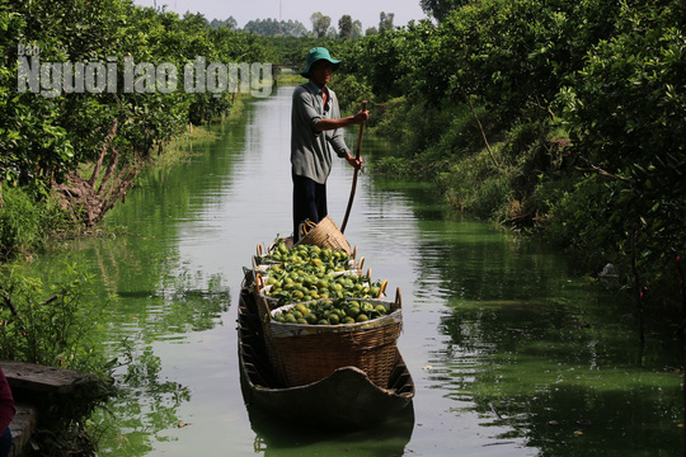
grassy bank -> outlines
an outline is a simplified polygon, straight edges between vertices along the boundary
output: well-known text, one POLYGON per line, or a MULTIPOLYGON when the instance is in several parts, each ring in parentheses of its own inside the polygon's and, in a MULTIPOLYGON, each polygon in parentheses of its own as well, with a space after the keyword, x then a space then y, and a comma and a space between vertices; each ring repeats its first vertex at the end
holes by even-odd
MULTIPOLYGON (((95 232, 102 233, 107 227, 85 228, 74 220, 72 209, 61 206, 53 194, 38 196, 32 188, 24 187, 3 186, 3 203, 0 207, 0 261, 4 263, 17 259, 29 259, 50 247, 51 242, 82 235, 87 235, 95 232)), ((188 145, 194 142, 215 140, 215 134, 203 126, 194 127, 189 125, 188 131, 176 137, 161 148, 161 152, 154 155, 142 166, 167 168, 187 159, 192 153, 188 145)), ((93 163, 80 168, 79 173, 87 177, 93 171, 93 163)))
MULTIPOLYGON (((662 228, 660 222, 639 217, 635 225, 627 225, 625 220, 635 209, 636 201, 627 200, 627 179, 589 165, 573 143, 564 125, 553 120, 516 123, 507 127, 491 112, 483 107, 473 108, 467 103, 441 108, 399 98, 386 103, 373 131, 392 139, 396 149, 393 155, 375 164, 374 172, 414 177, 434 182, 447 202, 456 210, 479 217, 508 228, 533 241, 546 243, 569 255, 578 273, 603 284, 598 274, 610 263, 619 277, 611 282, 622 293, 632 296, 642 307, 649 303, 653 310, 678 307, 684 299, 679 250, 683 245, 677 234, 683 231, 676 211, 669 228, 662 228)), ((652 205, 678 205, 679 196, 656 195, 652 205)))

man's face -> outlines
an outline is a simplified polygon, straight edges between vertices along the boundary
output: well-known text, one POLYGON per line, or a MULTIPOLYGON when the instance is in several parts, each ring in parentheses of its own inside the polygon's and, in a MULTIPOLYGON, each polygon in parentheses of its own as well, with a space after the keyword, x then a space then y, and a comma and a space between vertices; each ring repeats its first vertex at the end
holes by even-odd
POLYGON ((315 84, 321 87, 325 85, 330 81, 333 70, 332 64, 326 60, 321 59, 313 63, 310 70, 311 78, 315 84))

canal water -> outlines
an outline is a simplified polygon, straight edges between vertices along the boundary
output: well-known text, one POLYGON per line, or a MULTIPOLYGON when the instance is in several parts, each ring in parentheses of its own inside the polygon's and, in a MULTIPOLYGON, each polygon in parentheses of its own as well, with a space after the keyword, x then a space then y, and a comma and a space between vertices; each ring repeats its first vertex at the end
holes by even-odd
MULTIPOLYGON (((248 265, 258 243, 268 244, 278 235, 290 235, 291 219, 289 152, 291 87, 280 87, 274 96, 248 104, 244 117, 215 127, 217 138, 193 143, 191 159, 178 166, 145 174, 107 221, 118 235, 70 243, 36 267, 47 277, 56 275, 66 259, 86 266, 101 289, 106 321, 102 323, 103 344, 122 362, 115 379, 127 394, 96 415, 102 456, 494 456, 669 456, 682 452, 681 400, 677 341, 649 326, 646 346, 640 347, 633 305, 616 292, 606 290, 572 274, 567 258, 546 248, 525 243, 489 223, 455 215, 442 206, 431 185, 361 174, 346 234, 376 278, 388 280, 390 294, 401 288, 405 325, 398 344, 415 380, 417 393, 410 410, 389 423, 354 433, 310 430, 306 425, 281 423, 248 414, 240 392, 235 323, 242 268, 248 265)), ((344 217, 353 171, 342 161, 335 163, 328 187, 330 215, 339 223, 344 217)), ((371 137, 364 140, 363 155, 370 162, 383 155, 388 147, 371 137)), ((348 145, 354 149, 357 131, 348 131, 348 145)))

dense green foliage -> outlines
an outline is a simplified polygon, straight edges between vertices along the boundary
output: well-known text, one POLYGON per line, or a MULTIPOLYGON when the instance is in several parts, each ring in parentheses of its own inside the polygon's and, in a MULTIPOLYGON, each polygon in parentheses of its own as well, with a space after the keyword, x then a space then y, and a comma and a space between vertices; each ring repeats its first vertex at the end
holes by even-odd
MULTIPOLYGON (((49 197, 50 189, 67 175, 97 161, 105 145, 117 153, 105 155, 102 169, 112 164, 114 175, 131 165, 137 167, 156 153, 162 153, 167 142, 188 128, 189 123, 199 125, 218 118, 235 104, 237 92, 244 93, 252 89, 250 75, 236 69, 240 84, 232 90, 187 90, 184 70, 187 64, 200 66, 198 56, 204 58, 203 68, 217 61, 227 66, 274 61, 274 49, 260 36, 233 31, 227 27, 212 29, 203 16, 187 14, 182 18, 171 12, 134 6, 130 0, 35 0, 31 2, 0 0, 0 47, 5 57, 0 74, 0 189, 5 192, 18 185, 40 207, 55 207, 50 203, 40 203, 49 197), (89 66, 97 65, 107 69, 106 86, 89 90, 89 66), (166 90, 169 79, 160 79, 160 68, 175 68, 177 77, 175 90, 166 90), (27 75, 33 75, 36 85, 32 87, 27 75)), ((28 211, 13 209, 20 201, 5 198, 7 205, 3 210, 0 202, 0 221, 29 223, 20 235, 11 223, 1 229, 3 258, 37 247, 43 226, 54 226, 49 219, 29 220, 29 214, 39 216, 46 212, 40 208, 28 211)), ((98 79, 91 74, 91 87, 98 79)))
POLYGON ((6 188, 3 194, 4 204, 0 214, 0 259, 9 259, 17 257, 22 254, 27 255, 44 247, 46 242, 52 234, 71 231, 70 223, 61 210, 52 199, 43 199, 36 202, 32 195, 19 188, 6 188))
POLYGON ((0 309, 0 358, 18 360, 45 365, 61 367, 108 375, 103 350, 94 338, 98 329, 99 316, 104 310, 89 287, 90 278, 72 265, 67 265, 64 270, 65 278, 62 284, 45 285, 41 280, 23 275, 17 267, 4 267, 0 272, 0 291, 3 305, 0 309))
MULTIPOLYGON (((55 0, 36 0, 29 2, 3 0, 0 15, 0 44, 5 60, 0 73, 0 148, 3 152, 0 162, 1 179, 7 184, 30 185, 45 194, 53 179, 60 180, 64 173, 77 169, 80 164, 96 160, 100 147, 114 120, 118 119, 118 130, 113 144, 120 154, 121 163, 144 159, 191 122, 198 124, 212 119, 231 106, 233 94, 226 91, 218 95, 204 91, 193 93, 180 88, 168 93, 156 89, 154 80, 144 78, 137 72, 136 90, 126 92, 125 58, 133 58, 133 64, 146 63, 156 65, 169 63, 182 73, 185 63, 194 62, 197 56, 204 56, 207 62, 270 62, 274 57, 260 37, 233 31, 227 28, 211 29, 203 16, 188 14, 181 19, 174 13, 134 6, 129 0, 55 0), (55 96, 19 90, 18 69, 20 59, 37 53, 41 63, 49 62, 64 63, 92 62, 113 63, 116 69, 116 90, 107 89, 99 92, 66 93, 62 91, 55 96)), ((42 89, 46 79, 41 77, 42 89)))
POLYGON ((532 0, 484 0, 461 2, 422 2, 422 6, 440 20, 439 25, 424 20, 401 29, 356 41, 339 50, 346 64, 337 78, 344 103, 358 103, 361 97, 372 99, 373 118, 380 132, 392 137, 399 150, 393 158, 383 161, 379 168, 419 173, 437 181, 455 207, 536 233, 581 256, 588 271, 597 272, 609 261, 617 265, 627 282, 649 287, 657 294, 677 300, 680 293, 676 260, 686 252, 686 153, 682 139, 686 128, 684 2, 669 0, 611 2, 604 0, 560 0, 545 2, 532 0))
POLYGON ((101 298, 96 297, 90 284, 92 279, 73 265, 64 265, 62 281, 48 286, 39 279, 23 274, 19 267, 0 266, 0 358, 34 363, 41 365, 61 367, 95 375, 81 384, 75 392, 67 396, 49 391, 32 393, 34 401, 41 406, 42 425, 32 436, 32 445, 35 455, 44 455, 49 449, 49 455, 95 455, 95 442, 85 424, 96 406, 103 404, 117 392, 110 381, 117 359, 108 360, 105 346, 97 339, 102 328, 100 318, 106 309, 101 298))

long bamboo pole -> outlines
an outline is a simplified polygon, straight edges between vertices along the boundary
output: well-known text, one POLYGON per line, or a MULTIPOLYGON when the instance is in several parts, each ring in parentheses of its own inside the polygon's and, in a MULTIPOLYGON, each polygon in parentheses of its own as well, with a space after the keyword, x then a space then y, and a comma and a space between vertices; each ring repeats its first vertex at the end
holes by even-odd
MULTIPOLYGON (((349 217, 356 190, 356 187, 359 169, 355 167, 353 178, 350 195, 345 214, 341 227, 341 233, 344 233, 349 217)), ((364 128, 364 122, 360 126, 356 151, 356 160, 360 158, 362 140, 364 128)), ((365 100, 362 104, 362 111, 366 110, 367 101, 365 100)))

